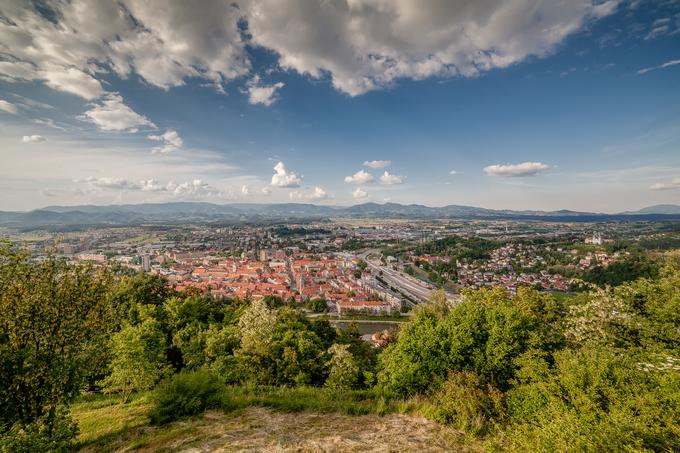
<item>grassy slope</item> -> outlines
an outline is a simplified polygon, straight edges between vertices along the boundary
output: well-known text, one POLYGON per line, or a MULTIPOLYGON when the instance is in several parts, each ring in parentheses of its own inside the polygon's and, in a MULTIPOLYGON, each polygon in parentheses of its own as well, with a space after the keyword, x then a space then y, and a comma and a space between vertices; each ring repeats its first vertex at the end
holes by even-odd
POLYGON ((417 401, 387 402, 366 392, 352 392, 334 393, 321 389, 300 388, 288 389, 240 388, 232 389, 230 403, 233 407, 230 412, 212 411, 201 416, 158 427, 149 425, 147 414, 150 407, 148 395, 140 394, 126 404, 122 404, 120 398, 97 396, 83 399, 72 407, 73 416, 78 421, 81 431, 77 441, 81 451, 170 451, 193 448, 197 451, 423 451, 481 451, 479 443, 467 438, 460 433, 418 416, 404 415, 417 412, 421 403, 417 401))

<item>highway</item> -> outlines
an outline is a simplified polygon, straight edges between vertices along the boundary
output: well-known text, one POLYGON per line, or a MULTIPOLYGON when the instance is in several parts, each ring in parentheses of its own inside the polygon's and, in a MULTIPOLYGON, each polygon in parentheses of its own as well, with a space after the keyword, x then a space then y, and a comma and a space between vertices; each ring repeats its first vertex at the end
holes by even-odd
MULTIPOLYGON (((382 270, 381 278, 387 282, 388 284, 397 288, 402 292, 417 301, 422 302, 428 300, 432 292, 436 289, 428 284, 419 280, 414 277, 386 266, 380 264, 368 259, 369 254, 377 252, 372 250, 359 255, 367 264, 372 271, 378 276, 382 270)), ((460 296, 447 292, 447 298, 452 299, 456 299, 460 296)))

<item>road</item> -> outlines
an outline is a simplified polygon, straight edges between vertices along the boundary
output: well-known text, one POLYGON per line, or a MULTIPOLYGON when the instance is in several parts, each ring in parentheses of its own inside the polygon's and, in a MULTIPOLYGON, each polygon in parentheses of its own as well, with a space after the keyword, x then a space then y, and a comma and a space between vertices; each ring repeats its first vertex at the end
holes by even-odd
MULTIPOLYGON (((363 259, 374 273, 378 275, 382 272, 381 277, 389 284, 397 288, 402 292, 417 301, 422 302, 428 300, 431 294, 436 289, 432 286, 419 280, 414 277, 389 267, 368 259, 368 255, 377 251, 372 250, 359 255, 363 259)), ((460 296, 447 292, 447 298, 452 299, 456 299, 460 296)))

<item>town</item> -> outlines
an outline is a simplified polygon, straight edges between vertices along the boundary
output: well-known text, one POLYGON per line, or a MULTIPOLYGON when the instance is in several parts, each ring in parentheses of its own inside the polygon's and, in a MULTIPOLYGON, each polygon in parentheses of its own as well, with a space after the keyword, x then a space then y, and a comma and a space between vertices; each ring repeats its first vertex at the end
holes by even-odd
POLYGON ((193 289, 217 299, 239 298, 249 300, 273 297, 283 302, 309 307, 332 316, 391 316, 408 315, 412 307, 428 299, 433 290, 443 288, 449 300, 458 300, 462 288, 501 287, 514 294, 519 286, 529 286, 543 291, 568 292, 576 288, 574 277, 625 258, 629 252, 611 245, 623 238, 636 241, 653 233, 654 224, 599 224, 495 221, 417 220, 374 220, 357 222, 343 219, 280 224, 255 224, 171 226, 143 226, 89 229, 66 232, 6 232, 6 237, 26 247, 39 257, 51 251, 70 261, 89 262, 96 266, 110 266, 122 272, 144 272, 162 276, 177 290, 193 289))

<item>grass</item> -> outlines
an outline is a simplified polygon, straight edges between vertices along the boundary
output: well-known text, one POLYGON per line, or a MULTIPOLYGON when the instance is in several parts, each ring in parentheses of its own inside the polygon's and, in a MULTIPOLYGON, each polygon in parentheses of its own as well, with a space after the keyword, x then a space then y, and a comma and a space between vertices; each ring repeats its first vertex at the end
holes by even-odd
POLYGON ((339 392, 321 388, 295 388, 252 386, 235 386, 227 389, 226 404, 223 411, 211 411, 159 427, 149 424, 148 413, 151 407, 148 393, 135 395, 129 403, 124 404, 119 396, 86 396, 72 406, 72 413, 81 428, 76 447, 82 451, 173 451, 193 448, 197 451, 406 451, 481 451, 479 443, 471 440, 461 433, 421 417, 424 401, 416 399, 404 400, 389 399, 370 391, 351 391, 339 392))
POLYGON ((422 401, 415 399, 403 400, 391 399, 370 390, 355 390, 335 391, 324 388, 298 387, 237 386, 229 389, 227 398, 232 409, 253 406, 267 407, 282 412, 290 412, 311 411, 323 413, 339 413, 347 415, 365 415, 369 414, 382 415, 390 413, 417 413, 422 405, 422 401))
POLYGON ((148 412, 151 408, 148 392, 135 395, 127 404, 122 404, 122 397, 118 395, 90 395, 84 396, 75 404, 71 407, 72 415, 77 422, 80 430, 76 443, 78 447, 84 447, 89 445, 104 444, 110 440, 126 433, 131 430, 148 424, 148 412))

